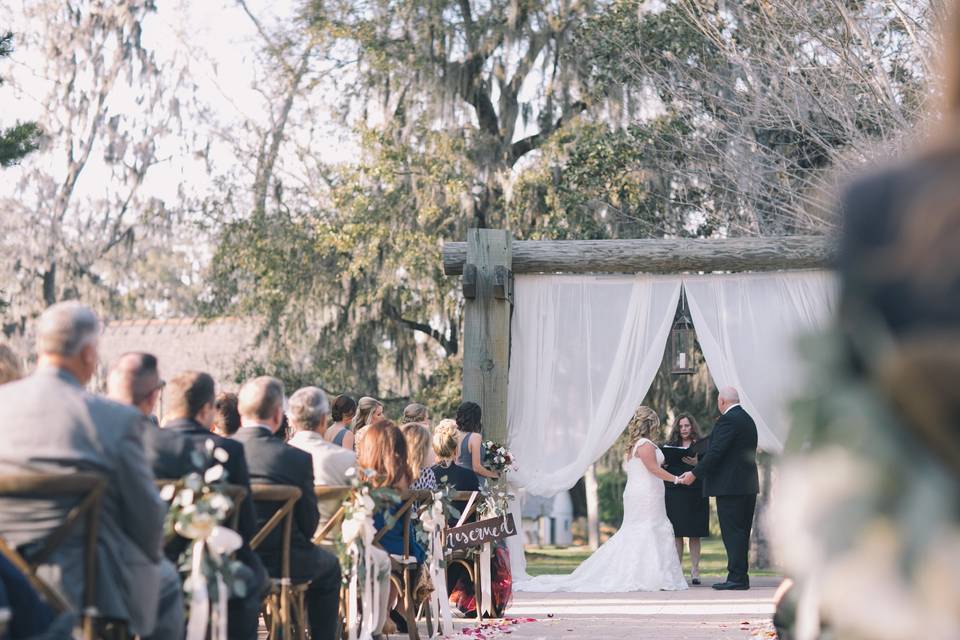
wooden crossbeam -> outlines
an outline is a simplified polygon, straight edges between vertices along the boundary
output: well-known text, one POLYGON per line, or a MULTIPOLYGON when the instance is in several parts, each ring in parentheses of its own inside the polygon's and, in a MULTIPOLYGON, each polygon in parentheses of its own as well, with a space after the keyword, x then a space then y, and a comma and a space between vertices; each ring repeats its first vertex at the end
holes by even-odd
MULTIPOLYGON (((824 236, 779 236, 706 239, 576 240, 570 241, 512 241, 512 272, 517 273, 676 273, 724 271, 737 272, 832 268, 835 251, 835 239, 824 236)), ((462 275, 467 258, 467 242, 450 242, 444 244, 442 253, 444 272, 448 276, 462 275)))

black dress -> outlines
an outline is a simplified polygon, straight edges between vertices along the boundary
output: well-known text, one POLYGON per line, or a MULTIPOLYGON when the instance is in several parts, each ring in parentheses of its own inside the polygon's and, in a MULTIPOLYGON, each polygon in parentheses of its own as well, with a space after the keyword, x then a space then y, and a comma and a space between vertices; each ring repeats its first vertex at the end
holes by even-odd
MULTIPOLYGON (((700 538, 709 537, 709 499, 703 496, 702 480, 698 479, 691 485, 675 485, 671 482, 665 482, 665 500, 667 515, 674 529, 675 537, 696 537, 700 538)), ((668 464, 664 467, 669 473, 678 476, 694 468, 678 460, 675 464, 668 464)))

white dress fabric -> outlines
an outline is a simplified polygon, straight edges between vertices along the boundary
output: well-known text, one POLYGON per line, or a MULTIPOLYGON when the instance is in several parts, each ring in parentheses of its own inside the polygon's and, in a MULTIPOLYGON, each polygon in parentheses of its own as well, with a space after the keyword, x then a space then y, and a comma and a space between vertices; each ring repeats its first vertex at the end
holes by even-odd
POLYGON ((642 591, 683 590, 689 588, 684 578, 674 542, 674 531, 667 517, 664 498, 665 489, 663 481, 652 474, 635 454, 639 447, 647 445, 655 448, 658 463, 663 464, 663 453, 650 441, 644 438, 638 441, 633 454, 624 464, 627 480, 624 495, 624 516, 622 526, 611 538, 569 575, 544 575, 514 584, 514 590, 533 592, 556 592, 615 593, 642 591))

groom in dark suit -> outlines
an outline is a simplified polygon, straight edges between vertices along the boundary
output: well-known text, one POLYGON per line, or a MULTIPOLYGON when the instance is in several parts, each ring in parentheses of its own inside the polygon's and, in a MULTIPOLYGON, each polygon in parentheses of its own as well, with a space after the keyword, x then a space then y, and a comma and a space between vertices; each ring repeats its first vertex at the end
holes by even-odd
POLYGON ((689 484, 702 477, 704 496, 715 496, 722 538, 728 559, 727 581, 712 585, 717 590, 749 590, 748 557, 750 537, 759 486, 759 479, 756 458, 758 437, 755 423, 741 405, 737 390, 727 386, 718 392, 718 407, 722 415, 717 421, 710 435, 710 441, 707 451, 694 469, 680 476, 680 483, 689 484))

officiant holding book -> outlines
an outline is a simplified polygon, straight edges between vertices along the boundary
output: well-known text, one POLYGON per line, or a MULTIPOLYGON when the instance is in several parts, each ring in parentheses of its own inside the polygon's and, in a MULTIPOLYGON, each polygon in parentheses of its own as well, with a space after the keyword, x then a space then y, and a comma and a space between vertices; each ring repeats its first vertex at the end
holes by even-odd
MULTIPOLYGON (((699 480, 690 485, 666 483, 665 499, 667 515, 674 529, 676 547, 682 565, 684 550, 684 538, 689 539, 689 548, 691 560, 691 584, 700 585, 699 568, 702 537, 709 537, 709 499, 703 495, 701 482, 699 480)), ((709 440, 702 437, 694 417, 683 412, 675 419, 668 441, 662 448, 665 458, 664 467, 668 472, 677 476, 693 470, 698 461, 698 456, 705 451, 709 440)))

